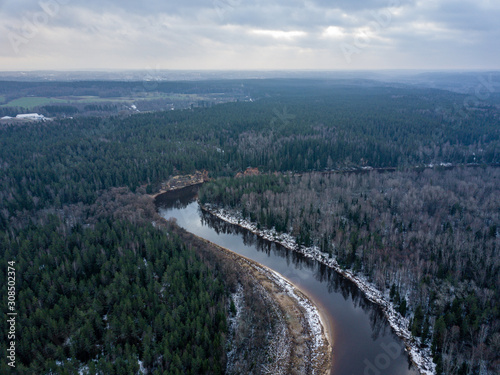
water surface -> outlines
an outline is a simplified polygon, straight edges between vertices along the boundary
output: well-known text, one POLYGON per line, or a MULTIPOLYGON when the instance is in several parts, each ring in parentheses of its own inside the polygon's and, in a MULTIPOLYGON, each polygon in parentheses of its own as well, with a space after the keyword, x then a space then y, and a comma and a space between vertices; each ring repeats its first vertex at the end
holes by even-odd
POLYGON ((332 374, 339 375, 417 375, 418 371, 412 365, 401 341, 392 331, 379 307, 367 300, 353 283, 339 275, 334 271, 318 262, 304 257, 279 245, 261 239, 248 231, 225 222, 201 211, 195 199, 195 192, 190 191, 185 195, 170 199, 160 198, 158 202, 160 214, 166 219, 175 218, 178 225, 190 232, 237 253, 245 256, 278 272, 300 288, 323 310, 329 320, 329 324, 333 339, 333 363, 332 374))

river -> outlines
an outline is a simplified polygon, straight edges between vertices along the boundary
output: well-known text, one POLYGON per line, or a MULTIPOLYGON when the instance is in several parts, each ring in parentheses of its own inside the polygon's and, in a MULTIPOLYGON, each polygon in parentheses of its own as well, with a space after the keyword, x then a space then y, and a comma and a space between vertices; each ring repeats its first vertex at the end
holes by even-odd
POLYGON ((209 214, 202 212, 196 200, 196 190, 191 190, 173 199, 161 198, 157 200, 160 215, 166 219, 175 218, 179 226, 196 235, 251 259, 278 272, 298 287, 312 300, 321 311, 333 339, 333 362, 331 374, 338 375, 417 375, 418 372, 411 363, 402 342, 392 331, 379 307, 366 299, 354 284, 324 265, 274 243, 260 239, 251 232, 225 222, 209 214))

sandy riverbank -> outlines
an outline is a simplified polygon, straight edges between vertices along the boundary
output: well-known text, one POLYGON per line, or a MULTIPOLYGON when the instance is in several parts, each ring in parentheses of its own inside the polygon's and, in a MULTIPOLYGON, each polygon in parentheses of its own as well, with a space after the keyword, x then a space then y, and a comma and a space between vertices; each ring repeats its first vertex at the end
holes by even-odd
POLYGON ((279 305, 283 313, 291 335, 293 344, 291 349, 289 374, 330 374, 332 361, 332 345, 333 341, 327 314, 314 304, 305 292, 281 275, 265 266, 239 254, 192 234, 205 243, 216 248, 230 258, 229 260, 237 263, 253 276, 254 280, 259 282, 279 305))
POLYGON ((332 317, 328 313, 322 304, 315 300, 314 296, 309 295, 302 289, 290 280, 282 275, 275 272, 264 266, 257 263, 260 267, 267 268, 269 271, 274 273, 283 279, 302 295, 309 300, 316 310, 319 318, 322 329, 322 333, 325 337, 328 343, 330 353, 332 352, 334 345, 334 333, 333 322, 332 317))

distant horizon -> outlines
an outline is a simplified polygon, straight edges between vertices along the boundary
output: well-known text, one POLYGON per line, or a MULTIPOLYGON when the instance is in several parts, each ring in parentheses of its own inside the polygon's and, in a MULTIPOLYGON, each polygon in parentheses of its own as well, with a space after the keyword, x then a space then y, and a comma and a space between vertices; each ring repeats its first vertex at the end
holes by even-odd
MULTIPOLYGON (((206 68, 174 69, 155 69, 155 71, 190 72, 319 72, 317 73, 326 72, 390 72, 394 71, 411 72, 424 72, 428 73, 437 72, 464 72, 462 73, 482 71, 483 72, 500 72, 500 68, 437 68, 433 69, 413 68, 389 68, 367 69, 311 69, 307 68, 295 69, 281 69, 277 68, 271 69, 212 69, 206 68)), ((44 72, 108 72, 142 72, 152 70, 147 68, 84 68, 82 69, 31 69, 9 70, 0 70, 0 73, 23 73, 27 72, 31 73, 44 72)))

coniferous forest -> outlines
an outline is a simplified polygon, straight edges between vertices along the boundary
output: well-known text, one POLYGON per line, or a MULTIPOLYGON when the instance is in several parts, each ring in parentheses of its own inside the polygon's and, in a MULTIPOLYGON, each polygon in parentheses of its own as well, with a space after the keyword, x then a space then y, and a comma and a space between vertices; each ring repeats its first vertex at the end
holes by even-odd
MULTIPOLYGON (((177 374, 222 373, 224 340, 226 329, 225 284, 220 275, 215 274, 176 238, 172 238, 150 225, 139 226, 122 221, 100 220, 91 229, 76 225, 68 230, 57 216, 48 216, 46 224, 35 227, 31 226, 2 238, 2 260, 16 259, 16 270, 19 277, 18 312, 19 339, 17 343, 18 371, 25 373, 77 373, 81 363, 88 363, 87 371, 91 374, 138 374, 140 365, 147 369, 177 374)), ((8 373, 9 368, 3 362, 1 372, 8 373)))
MULTIPOLYGON (((262 226, 292 233, 301 245, 317 245, 325 252, 337 257, 343 266, 369 276, 382 289, 389 288, 395 304, 412 319, 413 334, 432 347, 440 374, 474 374, 484 362, 491 369, 498 369, 500 348, 499 297, 499 191, 500 135, 499 96, 494 94, 473 109, 461 107, 466 96, 444 90, 384 85, 374 82, 302 80, 230 80, 198 83, 172 83, 159 85, 159 91, 179 93, 226 93, 226 104, 204 103, 177 110, 137 113, 115 113, 96 116, 70 111, 73 117, 57 116, 57 108, 50 108, 56 117, 40 122, 0 121, 0 280, 7 280, 7 262, 16 261, 18 373, 75 373, 83 368, 89 373, 116 374, 145 372, 174 374, 225 373, 227 318, 231 315, 229 293, 236 288, 235 273, 193 246, 167 226, 153 226, 154 209, 141 204, 144 194, 157 191, 169 177, 205 169, 214 181, 204 187, 199 199, 233 209, 262 226), (239 179, 232 178, 249 167, 258 168, 263 176, 239 179), (380 167, 394 172, 346 173, 380 167), (452 169, 427 168, 442 165, 452 169)), ((80 94, 119 95, 133 83, 3 83, 1 94, 15 98, 17 92, 51 96, 58 92, 68 96, 73 89, 80 94)), ((9 371, 5 356, 0 361, 2 373, 9 371)), ((0 296, 6 307, 7 289, 1 288, 0 296)), ((0 341, 0 350, 5 353, 8 342, 0 341)), ((7 321, 1 321, 2 333, 8 330, 7 321)))

